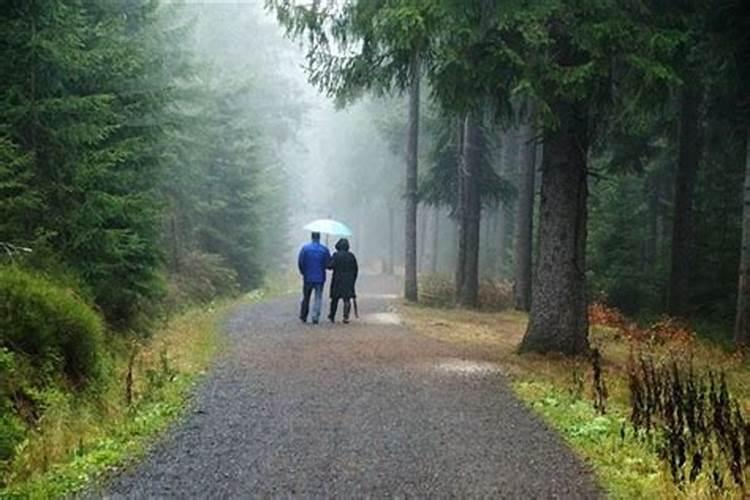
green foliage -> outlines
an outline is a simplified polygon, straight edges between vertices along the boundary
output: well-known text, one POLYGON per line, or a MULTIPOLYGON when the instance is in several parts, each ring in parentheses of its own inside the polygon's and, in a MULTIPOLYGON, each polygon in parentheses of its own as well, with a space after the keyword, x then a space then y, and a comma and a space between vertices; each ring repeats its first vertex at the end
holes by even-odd
MULTIPOLYGON (((658 110, 659 116, 646 117, 640 129, 623 134, 610 134, 595 148, 593 166, 597 174, 591 188, 589 235, 587 262, 592 294, 604 296, 609 302, 630 313, 645 314, 658 313, 664 311, 669 274, 675 175, 679 147, 677 106, 672 103, 658 110)), ((697 320, 709 321, 727 328, 732 324, 735 306, 742 215, 741 190, 744 172, 743 130, 736 127, 736 120, 721 88, 713 87, 711 104, 705 106, 701 157, 691 204, 690 273, 688 287, 688 314, 697 320)))
POLYGON ((19 375, 14 354, 5 347, 0 347, 0 477, 3 476, 4 464, 13 457, 17 445, 21 442, 25 435, 25 427, 18 417, 13 414, 13 408, 9 398, 18 382, 19 375))
POLYGON ((412 63, 414 54, 419 54, 422 59, 428 58, 431 52, 432 37, 440 23, 442 12, 437 1, 411 1, 391 2, 372 0, 345 3, 340 10, 334 3, 316 2, 311 5, 301 5, 293 0, 269 0, 265 3, 276 12, 278 20, 292 36, 308 39, 307 59, 310 81, 328 94, 346 102, 368 90, 378 93, 405 89, 412 80, 412 63))
POLYGON ((33 234, 32 229, 26 225, 26 215, 39 209, 42 202, 38 189, 33 186, 32 182, 33 172, 28 168, 31 161, 30 155, 24 153, 6 136, 0 132, 0 175, 0 231, 1 239, 13 234, 33 234))
POLYGON ((18 418, 10 414, 0 414, 0 475, 3 471, 3 463, 11 459, 15 454, 15 449, 25 436, 25 427, 18 418))
POLYGON ((12 266, 1 266, 0 272, 0 346, 27 357, 40 372, 53 376, 63 374, 75 383, 82 383, 99 378, 101 366, 103 331, 102 321, 97 314, 72 291, 60 287, 39 276, 12 266))
POLYGON ((293 136, 303 106, 289 95, 295 93, 277 67, 267 64, 267 51, 272 51, 275 40, 268 41, 269 47, 254 48, 251 55, 236 41, 252 31, 256 40, 265 39, 264 28, 246 9, 224 6, 220 9, 198 5, 179 7, 176 17, 178 26, 189 25, 184 53, 176 53, 174 57, 184 59, 189 75, 178 83, 171 109, 177 124, 168 132, 166 167, 159 181, 159 189, 167 201, 162 216, 163 240, 169 274, 170 301, 181 294, 190 293, 195 300, 203 301, 217 293, 234 292, 236 283, 243 291, 262 285, 264 273, 285 258, 278 239, 266 238, 261 235, 283 233, 287 225, 286 191, 288 180, 281 157, 286 142, 293 136), (210 281, 202 291, 198 289, 200 280, 210 281), (214 30, 217 23, 224 25, 224 30, 214 30), (269 112, 269 103, 278 106, 269 112))
POLYGON ((49 394, 61 392, 49 388, 61 384, 71 389, 81 389, 84 385, 97 388, 105 373, 105 356, 103 342, 103 323, 98 314, 72 289, 33 272, 26 271, 14 265, 0 265, 0 485, 18 448, 27 437, 28 433, 49 410, 49 394))
POLYGON ((260 232, 268 228, 276 232, 285 225, 282 187, 286 181, 278 157, 279 145, 293 135, 287 116, 299 112, 300 104, 293 101, 267 121, 272 125, 263 131, 257 122, 258 101, 266 97, 278 101, 287 99, 270 70, 256 87, 232 65, 237 59, 209 64, 228 45, 222 34, 213 35, 219 43, 205 54, 195 48, 195 36, 207 33, 210 21, 189 19, 202 7, 162 6, 151 0, 116 3, 65 2, 46 0, 31 4, 14 1, 0 16, 0 31, 6 41, 0 67, 6 78, 0 88, 0 241, 33 249, 34 254, 26 263, 46 270, 48 261, 60 262, 78 276, 110 324, 120 329, 139 329, 164 293, 163 257, 166 253, 169 272, 179 272, 181 257, 196 251, 218 255, 247 290, 262 283, 262 265, 280 256, 261 244, 260 232))
MULTIPOLYGON (((430 168, 420 181, 420 199, 428 204, 449 207, 454 214, 458 208, 458 166, 460 161, 457 126, 457 120, 442 116, 433 124, 436 138, 433 142, 433 148, 429 156, 430 168)), ((480 166, 480 196, 485 207, 495 208, 500 204, 508 206, 516 195, 515 188, 508 179, 499 175, 495 166, 500 164, 496 149, 491 148, 493 135, 498 130, 487 122, 483 130, 484 152, 480 166)))
MULTIPOLYGON (((131 350, 128 343, 118 335, 111 339, 110 351, 113 367, 105 372, 105 378, 96 392, 73 394, 62 388, 52 387, 37 394, 44 402, 45 413, 37 428, 28 433, 20 454, 6 465, 0 460, 0 473, 8 471, 8 476, 0 476, 0 498, 58 498, 70 496, 145 453, 157 437, 184 412, 186 402, 200 376, 204 373, 220 346, 219 326, 225 314, 240 303, 254 303, 269 295, 260 292, 245 296, 240 300, 226 301, 207 307, 194 307, 177 315, 142 344, 134 375, 136 398, 130 407, 123 397, 122 373, 126 370, 131 350), (10 478, 10 484, 1 483, 10 478)), ((0 375, 4 357, 0 347, 0 375)), ((0 378, 0 390, 5 379, 0 378)))
POLYGON ((744 152, 740 147, 742 143, 726 124, 713 121, 706 143, 708 147, 697 178, 694 209, 693 271, 690 282, 690 312, 695 317, 716 322, 728 328, 733 324, 736 301, 737 271, 739 267, 739 250, 741 246, 742 205, 741 200, 744 175, 744 152))
POLYGON ((163 111, 169 65, 162 65, 154 36, 155 3, 144 0, 121 6, 47 0, 33 3, 12 3, 0 15, 0 28, 6 41, 0 69, 6 77, 1 89, 0 120, 4 123, 0 154, 11 160, 0 169, 0 188, 7 197, 0 206, 3 223, 0 227, 0 239, 57 255, 89 285, 97 303, 110 321, 125 325, 158 294, 157 203, 153 189, 156 174, 160 167, 157 148, 163 135, 156 119, 163 111))
POLYGON ((642 176, 628 175, 597 180, 593 184, 590 204, 591 220, 589 227, 588 253, 587 258, 589 285, 593 296, 601 298, 629 314, 655 312, 660 310, 663 291, 667 278, 666 244, 659 248, 656 239, 659 235, 650 234, 660 229, 659 207, 648 203, 648 180, 642 176))

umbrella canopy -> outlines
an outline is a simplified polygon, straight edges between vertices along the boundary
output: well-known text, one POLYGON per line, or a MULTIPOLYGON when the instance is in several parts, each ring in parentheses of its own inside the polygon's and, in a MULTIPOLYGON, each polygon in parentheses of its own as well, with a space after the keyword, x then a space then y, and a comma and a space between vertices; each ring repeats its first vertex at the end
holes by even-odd
POLYGON ((352 231, 343 223, 330 219, 318 219, 305 225, 303 229, 313 232, 317 232, 331 235, 348 237, 352 235, 352 231))

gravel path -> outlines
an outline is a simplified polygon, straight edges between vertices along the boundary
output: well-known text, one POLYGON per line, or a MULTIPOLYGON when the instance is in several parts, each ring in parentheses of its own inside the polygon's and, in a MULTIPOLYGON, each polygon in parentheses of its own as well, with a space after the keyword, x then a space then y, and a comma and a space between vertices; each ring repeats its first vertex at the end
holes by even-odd
POLYGON ((558 438, 518 402, 492 365, 463 360, 456 347, 410 333, 390 310, 386 287, 381 280, 371 280, 370 291, 381 292, 360 297, 361 319, 349 325, 303 325, 296 318, 297 300, 291 298, 245 307, 227 321, 230 349, 218 362, 199 390, 191 413, 140 464, 111 481, 107 497, 285 497, 457 497, 592 498, 600 496, 588 472, 558 438))

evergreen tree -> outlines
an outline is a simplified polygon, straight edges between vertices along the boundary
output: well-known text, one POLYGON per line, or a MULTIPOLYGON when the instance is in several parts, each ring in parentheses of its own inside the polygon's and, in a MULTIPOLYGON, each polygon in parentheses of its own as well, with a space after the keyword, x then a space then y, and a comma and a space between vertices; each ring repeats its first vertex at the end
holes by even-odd
POLYGON ((8 138, 32 159, 29 168, 18 181, 34 186, 40 201, 24 214, 24 224, 3 238, 26 243, 42 255, 49 251, 80 275, 91 288, 96 301, 111 321, 128 323, 158 291, 158 205, 153 188, 159 171, 160 119, 167 81, 155 38, 156 9, 152 2, 133 2, 120 6, 42 0, 33 2, 15 2, 4 9, 0 23, 8 41, 3 59, 2 116, 8 138))

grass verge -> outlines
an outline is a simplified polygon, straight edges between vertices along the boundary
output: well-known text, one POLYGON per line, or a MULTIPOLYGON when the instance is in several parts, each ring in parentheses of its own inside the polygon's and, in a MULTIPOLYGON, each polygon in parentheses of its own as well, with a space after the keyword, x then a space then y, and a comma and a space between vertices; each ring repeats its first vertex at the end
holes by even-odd
POLYGON ((407 324, 417 333, 452 343, 466 356, 497 363, 506 375, 517 395, 563 437, 570 446, 592 467, 603 490, 612 498, 743 498, 743 492, 738 489, 715 490, 707 476, 678 489, 673 483, 668 468, 659 458, 655 442, 633 437, 629 424, 629 391, 627 375, 627 364, 631 349, 643 349, 656 358, 692 358, 695 368, 721 370, 726 373, 730 390, 743 404, 747 415, 750 410, 750 368, 746 359, 734 355, 711 343, 699 341, 686 347, 685 343, 637 344, 623 337, 614 328, 592 327, 591 342, 600 350, 603 360, 603 373, 609 394, 606 415, 600 415, 593 409, 593 379, 590 361, 582 359, 571 359, 558 356, 518 355, 515 350, 524 335, 527 315, 515 312, 485 313, 454 309, 440 309, 415 306, 403 306, 402 313, 407 324))
POLYGON ((36 427, 21 445, 15 458, 7 467, 7 487, 0 491, 0 498, 57 498, 70 495, 90 485, 110 472, 143 454, 158 433, 162 432, 182 414, 193 387, 207 369, 221 346, 220 321, 236 306, 260 301, 266 296, 282 293, 280 289, 271 293, 257 291, 234 300, 226 300, 206 306, 192 308, 170 319, 148 339, 139 341, 110 337, 108 372, 105 382, 80 396, 58 387, 48 389, 39 397, 45 402, 43 415, 36 427))

